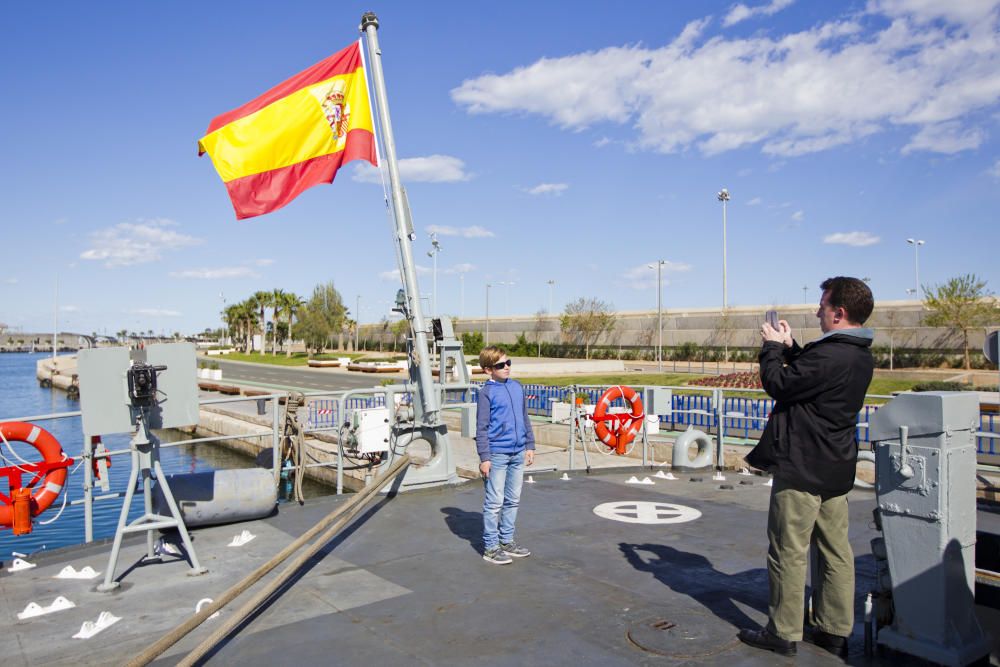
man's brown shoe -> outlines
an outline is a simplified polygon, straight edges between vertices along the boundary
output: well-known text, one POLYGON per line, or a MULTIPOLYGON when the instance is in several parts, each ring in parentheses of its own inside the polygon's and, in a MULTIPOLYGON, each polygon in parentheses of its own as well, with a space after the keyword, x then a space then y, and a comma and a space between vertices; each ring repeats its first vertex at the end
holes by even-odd
POLYGON ((786 656, 794 656, 797 652, 797 646, 796 642, 782 639, 770 633, 767 629, 757 630, 741 629, 738 634, 739 640, 751 646, 762 649, 771 651, 786 656))
POLYGON ((828 652, 841 657, 846 657, 848 652, 848 638, 832 634, 814 628, 812 635, 812 643, 828 652))

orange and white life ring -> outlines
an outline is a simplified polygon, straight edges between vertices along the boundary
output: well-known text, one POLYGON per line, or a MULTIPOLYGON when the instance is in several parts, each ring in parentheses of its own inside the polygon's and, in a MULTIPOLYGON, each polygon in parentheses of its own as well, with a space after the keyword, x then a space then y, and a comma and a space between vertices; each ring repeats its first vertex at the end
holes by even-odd
MULTIPOLYGON (((43 457, 43 463, 36 469, 44 472, 44 484, 39 484, 31 496, 30 503, 31 517, 37 516, 49 508, 58 497, 61 492, 67 476, 67 466, 72 464, 72 459, 67 459, 58 440, 49 432, 33 424, 22 422, 2 422, 0 426, 0 432, 4 440, 28 443, 35 447, 43 457)), ((14 523, 14 507, 12 503, 0 503, 0 526, 12 527, 14 523)), ((30 487, 43 473, 36 472, 35 477, 26 486, 30 487)), ((25 466, 19 466, 23 471, 25 466)))
POLYGON ((602 443, 619 454, 624 454, 629 443, 631 443, 642 426, 644 418, 643 405, 638 393, 632 388, 625 386, 614 386, 604 392, 596 405, 593 417, 595 434, 602 443), (617 414, 609 414, 608 410, 612 402, 618 398, 622 398, 631 404, 631 413, 617 414))

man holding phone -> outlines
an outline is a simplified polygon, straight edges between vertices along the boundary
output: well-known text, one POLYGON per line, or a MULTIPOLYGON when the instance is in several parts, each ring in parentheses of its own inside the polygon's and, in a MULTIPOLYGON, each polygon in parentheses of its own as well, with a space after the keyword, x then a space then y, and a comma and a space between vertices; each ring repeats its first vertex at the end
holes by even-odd
POLYGON ((853 486, 857 456, 856 419, 873 375, 874 363, 870 350, 874 332, 862 327, 874 308, 872 293, 863 281, 849 277, 833 277, 821 283, 822 297, 816 314, 823 336, 801 348, 785 320, 779 320, 776 327, 765 321, 760 328, 763 344, 759 357, 761 381, 764 389, 776 402, 758 444, 745 459, 753 467, 771 472, 774 477, 768 516, 769 623, 762 630, 740 630, 739 639, 752 646, 785 655, 795 655, 802 636, 804 594, 808 551, 811 540, 818 550, 819 573, 815 573, 812 642, 830 652, 845 656, 853 624, 854 596, 854 562, 849 540, 847 494, 853 486))

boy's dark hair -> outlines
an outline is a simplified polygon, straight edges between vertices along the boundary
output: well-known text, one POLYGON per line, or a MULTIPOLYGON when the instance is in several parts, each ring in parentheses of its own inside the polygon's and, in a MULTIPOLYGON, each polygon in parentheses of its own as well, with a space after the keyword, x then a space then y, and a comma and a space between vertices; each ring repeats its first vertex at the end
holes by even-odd
POLYGON ((865 323, 873 311, 874 301, 872 293, 866 283, 856 278, 839 276, 826 279, 819 287, 825 292, 829 290, 828 305, 833 308, 843 307, 847 314, 847 319, 850 323, 861 325, 865 323))
POLYGON ((507 354, 503 348, 496 346, 489 346, 482 349, 479 356, 479 363, 482 369, 486 369, 494 367, 501 357, 507 354))

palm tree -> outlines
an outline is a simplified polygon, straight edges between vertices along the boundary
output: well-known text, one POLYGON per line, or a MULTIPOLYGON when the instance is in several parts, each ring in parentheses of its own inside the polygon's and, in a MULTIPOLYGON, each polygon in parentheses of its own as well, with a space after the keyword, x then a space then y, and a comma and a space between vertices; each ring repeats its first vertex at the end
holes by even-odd
POLYGON ((275 288, 271 293, 272 321, 271 319, 272 341, 272 356, 276 355, 277 349, 277 323, 279 316, 285 305, 285 291, 279 288, 275 288))
POLYGON ((261 352, 263 353, 266 348, 266 321, 265 312, 266 308, 271 307, 272 297, 272 293, 267 291, 257 291, 249 298, 252 305, 259 310, 259 319, 258 323, 262 338, 262 345, 261 352))
POLYGON ((293 316, 298 314, 301 309, 305 306, 305 302, 297 295, 291 292, 286 292, 283 297, 284 302, 282 306, 282 311, 285 315, 287 319, 288 331, 288 342, 286 346, 286 358, 291 356, 291 344, 293 339, 292 332, 292 320, 293 316))
POLYGON ((251 350, 253 334, 256 330, 257 320, 257 305, 252 298, 237 304, 237 317, 238 327, 242 336, 244 337, 244 343, 245 353, 249 354, 251 350))

